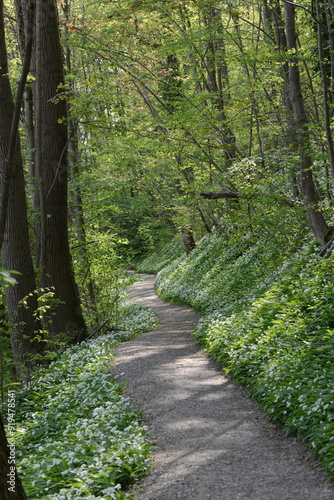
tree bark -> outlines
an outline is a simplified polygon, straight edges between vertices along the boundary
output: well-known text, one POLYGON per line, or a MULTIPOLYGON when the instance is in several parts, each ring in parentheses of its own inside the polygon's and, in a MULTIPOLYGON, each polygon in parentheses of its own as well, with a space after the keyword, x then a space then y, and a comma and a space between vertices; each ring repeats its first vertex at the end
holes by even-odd
POLYGON ((203 18, 204 23, 208 29, 209 37, 206 50, 202 60, 203 68, 206 72, 205 86, 207 90, 216 96, 213 101, 218 112, 218 124, 217 128, 221 135, 220 139, 225 147, 223 149, 226 160, 226 165, 229 166, 237 156, 236 151, 236 139, 234 134, 228 124, 225 109, 230 98, 230 94, 228 90, 229 84, 228 69, 226 59, 226 53, 224 43, 224 33, 220 10, 210 5, 205 5, 203 9, 203 18))
POLYGON ((329 48, 330 70, 330 78, 329 85, 330 89, 329 89, 331 100, 332 105, 334 102, 334 44, 333 29, 334 9, 334 5, 333 0, 328 0, 324 2, 326 14, 327 29, 329 36, 329 48))
MULTIPOLYGON (((55 287, 56 298, 60 301, 52 318, 52 331, 55 336, 62 333, 67 333, 69 342, 74 342, 87 336, 86 324, 83 317, 69 249, 68 230, 67 196, 68 188, 68 166, 67 155, 68 141, 66 120, 67 116, 67 106, 65 96, 60 94, 64 81, 63 55, 61 50, 57 7, 55 0, 43 0, 42 50, 42 91, 41 104, 43 120, 42 127, 42 147, 43 179, 46 195, 47 231, 46 236, 47 240, 48 256, 46 270, 48 275, 47 284, 55 287)), ((37 87, 34 85, 34 103, 40 99, 37 87)), ((35 75, 36 66, 32 68, 35 75)))
MULTIPOLYGON (((9 194, 11 180, 14 174, 15 166, 15 161, 16 147, 21 107, 26 82, 28 74, 32 51, 33 35, 33 19, 34 13, 33 4, 29 4, 27 11, 26 49, 23 61, 22 69, 17 91, 16 101, 11 113, 11 118, 9 124, 10 133, 8 137, 7 149, 5 158, 2 169, 2 187, 0 209, 0 248, 1 250, 4 235, 7 217, 9 194)), ((2 49, 1 60, 2 64, 1 69, 1 75, 5 83, 4 92, 7 92, 6 80, 8 79, 8 75, 4 72, 4 68, 7 68, 7 54, 4 30, 3 17, 3 4, 1 1, 1 27, 2 49)), ((11 97, 11 89, 10 94, 11 97)))
POLYGON ((325 220, 318 206, 318 198, 314 183, 312 168, 311 147, 308 129, 308 121, 305 109, 304 100, 301 89, 299 69, 297 55, 296 30, 295 25, 295 9, 294 2, 285 2, 286 39, 287 41, 287 48, 293 52, 294 56, 289 62, 289 86, 290 96, 294 114, 294 118, 299 147, 300 163, 300 175, 302 192, 310 225, 319 243, 323 246, 327 243, 333 232, 325 220))
POLYGON ((43 47, 42 31, 43 27, 43 0, 36 0, 35 33, 35 84, 34 107, 34 124, 35 166, 34 170, 36 175, 37 183, 35 187, 37 191, 35 198, 38 202, 39 214, 38 235, 39 233, 37 253, 37 263, 40 270, 40 281, 43 288, 47 285, 47 254, 48 250, 47 245, 47 220, 46 197, 44 176, 43 169, 43 120, 42 98, 43 94, 42 53, 43 47))
MULTIPOLYGON (((77 238, 81 260, 81 264, 85 270, 87 289, 87 295, 86 304, 96 323, 99 324, 98 310, 95 289, 95 285, 91 270, 91 264, 87 247, 87 241, 82 196, 79 180, 80 174, 79 166, 80 162, 80 156, 78 144, 78 125, 71 115, 70 107, 69 105, 67 111, 68 121, 68 153, 69 177, 74 185, 73 190, 73 208, 72 212, 73 222, 76 230, 77 238)), ((71 51, 68 42, 68 30, 66 22, 64 27, 65 37, 65 60, 68 73, 72 72, 72 62, 71 51)), ((70 14, 71 4, 69 0, 65 0, 62 7, 67 22, 70 22, 70 14)), ((75 90, 71 86, 71 93, 75 90)))
POLYGON ((0 494, 1 500, 27 500, 27 497, 25 493, 20 479, 17 473, 14 456, 15 452, 13 445, 8 442, 1 414, 0 415, 0 494))
MULTIPOLYGON (((332 177, 334 178, 334 149, 333 138, 331 128, 331 107, 328 78, 327 73, 327 63, 325 59, 324 48, 323 25, 321 22, 322 12, 327 19, 325 8, 324 7, 319 0, 315 0, 316 15, 317 19, 318 49, 319 61, 322 85, 323 95, 324 126, 326 135, 328 152, 330 160, 332 177)), ((331 37, 331 33, 329 33, 329 40, 331 37)))
MULTIPOLYGON (((3 2, 0 2, 0 121, 2 125, 0 129, 0 181, 2 194, 5 190, 4 185, 9 184, 6 188, 8 192, 7 199, 2 202, 6 204, 5 228, 2 246, 2 264, 5 269, 14 270, 20 273, 17 277, 17 284, 6 288, 6 300, 8 315, 11 327, 11 341, 16 367, 21 376, 27 377, 30 363, 37 354, 42 352, 42 344, 34 339, 34 331, 40 326, 33 315, 37 307, 36 294, 29 295, 36 289, 35 276, 30 249, 25 189, 25 185, 19 139, 12 126, 14 111, 13 99, 8 75, 7 56, 4 34, 3 13, 3 2), (8 156, 8 150, 10 142, 15 145, 13 151, 9 153, 10 169, 9 175, 7 170, 8 156), (26 307, 21 302, 24 297, 28 297, 26 307), (16 138, 10 135, 14 133, 16 138)), ((15 105, 19 109, 19 101, 15 105)))
POLYGON ((239 193, 227 192, 209 192, 205 193, 203 192, 199 195, 207 199, 231 199, 231 198, 235 199, 239 197, 239 193))

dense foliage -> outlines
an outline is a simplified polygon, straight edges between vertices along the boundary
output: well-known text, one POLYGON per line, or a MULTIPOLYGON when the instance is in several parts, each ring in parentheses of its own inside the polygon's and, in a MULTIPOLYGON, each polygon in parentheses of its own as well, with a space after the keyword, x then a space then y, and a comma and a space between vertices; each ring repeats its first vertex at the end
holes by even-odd
MULTIPOLYGON (((300 251, 284 259, 268 241, 256 241, 252 238, 236 243, 228 242, 215 234, 202 239, 188 257, 183 256, 173 260, 158 273, 157 290, 163 298, 192 306, 199 310, 203 315, 194 334, 196 340, 202 344, 208 354, 221 362, 224 369, 231 377, 249 388, 251 396, 259 402, 273 420, 278 423, 288 432, 295 433, 306 440, 319 457, 323 466, 334 480, 334 399, 333 376, 334 342, 334 302, 333 257, 321 259, 317 245, 306 243, 300 251)), ((140 267, 145 270, 145 260, 140 267)))
MULTIPOLYGON (((220 234, 242 240, 250 233, 256 238, 270 240, 284 253, 296 250, 300 241, 317 223, 313 219, 321 216, 320 240, 324 242, 331 236, 332 206, 332 156, 330 123, 333 95, 328 64, 331 20, 329 12, 321 2, 307 2, 290 12, 286 3, 273 0, 230 3, 220 0, 161 2, 156 0, 93 2, 66 0, 58 3, 59 32, 64 64, 64 79, 57 87, 57 98, 47 99, 47 105, 67 102, 67 112, 56 118, 57 126, 67 126, 68 186, 68 220, 71 252, 86 326, 91 329, 104 320, 114 306, 120 269, 139 259, 172 238, 184 225, 192 225, 198 239, 216 229, 220 234), (292 87, 297 81, 289 69, 299 68, 301 108, 308 111, 302 127, 309 135, 301 137, 292 87), (298 48, 288 46, 288 20, 294 18, 298 48), (305 151, 309 157, 304 165, 305 151)), ((29 110, 32 104, 29 100, 30 85, 35 93, 34 77, 28 77, 21 133, 31 239, 30 252, 34 263, 38 286, 41 280, 39 228, 42 215, 38 200, 34 151, 29 110)), ((5 2, 4 22, 8 47, 8 72, 15 92, 21 58, 16 47, 24 45, 20 16, 16 25, 11 2, 5 2)), ((55 220, 48 213, 45 221, 55 220)), ((16 0, 17 7, 25 2, 16 0)))
MULTIPOLYGON (((0 190, 8 195, 0 210, 0 237, 3 268, 20 272, 18 281, 1 296, 1 387, 16 379, 28 379, 41 358, 58 357, 59 345, 72 344, 104 324, 131 329, 133 323, 146 325, 148 312, 124 303, 124 269, 131 265, 154 272, 161 270, 157 284, 163 297, 192 305, 204 315, 195 335, 235 378, 246 384, 276 421, 306 437, 333 473, 330 368, 332 352, 332 257, 323 261, 304 244, 310 230, 322 248, 333 243, 334 149, 333 142, 334 77, 333 2, 305 0, 302 5, 292 1, 160 0, 46 0, 34 2, 1 2, 0 85, 0 190), (22 102, 16 101, 20 141, 9 135, 20 75, 28 76, 22 102), (193 230, 198 246, 186 259, 177 240, 186 228, 193 230), (28 45, 31 63, 21 60, 28 45), (138 264, 146 256, 159 247, 159 253, 138 264), (36 3, 36 18, 28 15, 36 3), (27 34, 35 32, 30 45, 27 34), (28 17, 36 29, 29 30, 28 17)), ((35 495, 54 487, 46 469, 38 470, 40 456, 21 462, 35 495), (33 468, 47 482, 33 486, 33 468)), ((66 412, 54 423, 55 416, 39 417, 45 403, 30 395, 35 414, 54 430, 54 450, 58 450, 66 412)), ((78 458, 63 458, 61 465, 51 451, 55 475, 66 488, 73 479, 65 465, 78 458)), ((87 497, 101 482, 93 471, 83 471, 82 491, 87 497)), ((33 430, 33 410, 24 417, 33 430)), ((127 483, 117 471, 114 480, 127 483)), ((80 406, 80 419, 89 418, 80 406)), ((95 445, 86 445, 91 458, 95 445)), ((109 494, 122 499, 117 489, 109 494)))
MULTIPOLYGON (((184 224, 192 224, 199 238, 216 226, 221 233, 243 235, 249 232, 270 238, 287 251, 294 249, 309 230, 302 192, 300 169, 300 150, 287 97, 288 93, 287 63, 290 53, 284 43, 284 6, 277 2, 229 2, 211 0, 205 1, 163 3, 156 1, 97 2, 99 9, 83 1, 69 4, 66 41, 73 56, 73 73, 68 74, 71 111, 78 121, 78 129, 84 140, 80 145, 79 174, 74 180, 81 186, 87 223, 98 231, 108 231, 118 237, 117 251, 126 258, 141 257, 163 242, 169 240, 184 224), (207 198, 203 195, 214 192, 224 199, 207 198)), ((311 153, 319 206, 328 221, 332 220, 330 170, 322 125, 321 75, 317 69, 315 26, 307 19, 307 11, 296 9, 296 21, 301 49, 299 55, 302 87, 305 92, 305 104, 312 119, 310 145, 304 147, 311 153)))
POLYGON ((140 414, 132 410, 126 397, 122 395, 122 387, 108 369, 113 349, 119 341, 124 341, 145 330, 153 328, 157 323, 153 312, 124 300, 118 317, 121 330, 115 333, 111 332, 67 349, 47 368, 35 373, 28 387, 16 392, 17 405, 15 417, 17 426, 16 437, 17 463, 28 498, 40 498, 52 500, 89 499, 123 500, 133 498, 126 488, 147 472, 149 447, 145 428, 140 422, 140 414))

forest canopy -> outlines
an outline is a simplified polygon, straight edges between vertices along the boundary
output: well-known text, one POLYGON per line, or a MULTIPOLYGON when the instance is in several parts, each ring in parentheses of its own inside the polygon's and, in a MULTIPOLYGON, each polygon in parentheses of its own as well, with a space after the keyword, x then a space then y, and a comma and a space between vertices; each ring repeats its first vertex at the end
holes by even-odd
POLYGON ((199 1, 187 2, 124 2, 66 3, 68 8, 63 16, 72 63, 71 73, 67 75, 72 94, 68 98, 84 142, 80 142, 87 166, 81 169, 81 183, 90 187, 86 203, 102 216, 121 237, 127 239, 126 255, 132 251, 140 255, 184 225, 191 224, 200 236, 215 228, 223 234, 252 232, 259 236, 274 237, 272 228, 280 226, 280 244, 283 249, 294 248, 311 229, 321 246, 325 245, 331 237, 331 206, 334 159, 331 127, 333 96, 332 25, 331 2, 311 2, 294 7, 293 2, 235 2, 199 1), (97 169, 101 172, 102 187, 96 179, 97 169))

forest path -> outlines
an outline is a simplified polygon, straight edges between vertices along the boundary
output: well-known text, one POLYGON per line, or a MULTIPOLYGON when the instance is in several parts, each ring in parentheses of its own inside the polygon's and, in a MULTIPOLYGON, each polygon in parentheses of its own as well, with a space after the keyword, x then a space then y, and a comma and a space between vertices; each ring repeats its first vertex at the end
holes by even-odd
POLYGON ((112 364, 112 371, 118 374, 120 381, 126 381, 127 391, 133 405, 144 412, 144 423, 149 427, 151 439, 156 443, 153 449, 152 472, 133 489, 138 500, 334 500, 334 486, 321 471, 314 469, 316 463, 310 451, 294 438, 284 436, 278 428, 270 422, 256 403, 248 399, 246 391, 228 379, 192 340, 191 334, 200 316, 191 309, 167 303, 159 298, 154 291, 154 275, 140 275, 146 279, 128 287, 128 294, 133 301, 153 309, 160 319, 160 326, 121 345, 115 349, 116 358, 112 364))

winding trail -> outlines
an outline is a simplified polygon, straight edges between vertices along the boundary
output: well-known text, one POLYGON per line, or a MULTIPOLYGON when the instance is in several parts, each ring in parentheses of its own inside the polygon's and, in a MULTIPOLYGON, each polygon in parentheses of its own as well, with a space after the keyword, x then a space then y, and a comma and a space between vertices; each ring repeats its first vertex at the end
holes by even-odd
POLYGON ((155 444, 153 450, 152 471, 134 490, 138 500, 334 500, 334 486, 321 471, 315 469, 316 462, 311 452, 301 443, 292 437, 285 437, 279 429, 269 421, 257 404, 249 399, 246 391, 228 379, 212 360, 208 359, 191 338, 191 334, 200 316, 191 309, 164 302, 154 292, 154 275, 142 275, 147 281, 135 283, 128 288, 128 294, 133 301, 151 308, 159 315, 160 326, 155 329, 119 346, 114 353, 116 357, 112 365, 112 370, 126 385, 129 396, 134 406, 144 411, 143 418, 150 431, 151 438, 155 444))

